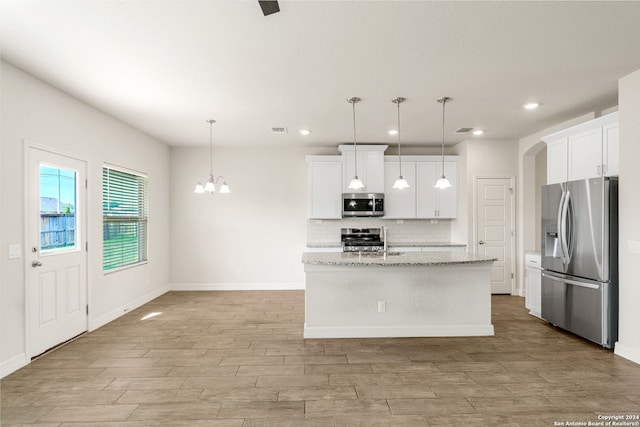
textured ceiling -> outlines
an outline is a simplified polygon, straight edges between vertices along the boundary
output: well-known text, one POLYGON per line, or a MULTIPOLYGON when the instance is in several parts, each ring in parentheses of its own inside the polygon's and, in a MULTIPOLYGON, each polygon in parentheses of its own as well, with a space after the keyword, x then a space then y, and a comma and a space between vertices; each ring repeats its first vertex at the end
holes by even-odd
POLYGON ((438 145, 441 138, 441 105, 435 101, 443 95, 454 99, 447 107, 446 141, 451 144, 473 136, 452 134, 460 126, 485 129, 484 139, 519 138, 569 118, 617 105, 617 79, 640 68, 640 2, 512 2, 280 1, 281 12, 264 18, 257 1, 109 1, 1 0, 0 17, 3 59, 170 145, 208 145, 208 118, 215 118, 214 141, 216 145, 334 145, 352 141, 352 115, 346 99, 355 95, 364 99, 357 106, 358 142, 392 143, 397 140, 386 133, 396 126, 396 106, 389 101, 398 95, 408 98, 401 108, 403 142, 412 145, 438 145), (534 99, 543 105, 536 111, 524 111, 521 104, 534 99), (271 134, 271 127, 288 127, 287 135, 271 134), (313 132, 305 137, 297 132, 306 127, 313 132))

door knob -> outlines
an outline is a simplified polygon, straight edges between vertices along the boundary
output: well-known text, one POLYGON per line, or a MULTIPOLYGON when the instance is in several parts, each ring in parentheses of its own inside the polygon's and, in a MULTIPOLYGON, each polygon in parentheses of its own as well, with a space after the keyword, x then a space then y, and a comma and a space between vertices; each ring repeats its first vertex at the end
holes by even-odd
POLYGON ((482 240, 481 239, 478 243, 481 245, 484 245, 486 243, 482 240))
POLYGON ((31 267, 37 268, 35 267, 39 267, 43 265, 42 263, 36 260, 34 260, 31 265, 33 266, 31 267))

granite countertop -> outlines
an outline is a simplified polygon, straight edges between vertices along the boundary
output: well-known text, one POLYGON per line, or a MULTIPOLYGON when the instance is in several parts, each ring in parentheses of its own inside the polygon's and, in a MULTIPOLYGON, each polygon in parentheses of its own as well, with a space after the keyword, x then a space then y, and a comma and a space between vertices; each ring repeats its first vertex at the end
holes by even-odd
MULTIPOLYGON (((450 242, 388 242, 388 247, 466 247, 467 245, 462 243, 450 242)), ((312 248, 325 248, 342 247, 341 242, 315 242, 313 243, 307 243, 307 247, 312 248)))
POLYGON ((368 266, 433 266, 488 263, 498 260, 495 258, 490 258, 470 253, 462 252, 438 251, 436 252, 391 252, 387 255, 379 254, 365 254, 337 252, 326 252, 322 253, 312 252, 304 252, 302 258, 303 264, 322 265, 368 266))

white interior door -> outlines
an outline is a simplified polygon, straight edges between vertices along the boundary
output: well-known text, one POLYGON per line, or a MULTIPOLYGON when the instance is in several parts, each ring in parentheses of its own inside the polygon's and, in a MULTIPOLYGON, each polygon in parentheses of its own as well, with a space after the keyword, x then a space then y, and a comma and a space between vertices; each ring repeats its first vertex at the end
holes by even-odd
POLYGON ((27 229, 29 249, 27 259, 28 282, 27 297, 28 311, 29 356, 33 357, 87 330, 87 264, 86 241, 86 162, 33 147, 28 147, 28 183, 27 200, 28 212, 27 229))
POLYGON ((512 294, 514 276, 513 259, 513 237, 512 178, 476 178, 476 253, 498 259, 493 264, 491 275, 491 288, 493 294, 512 294))

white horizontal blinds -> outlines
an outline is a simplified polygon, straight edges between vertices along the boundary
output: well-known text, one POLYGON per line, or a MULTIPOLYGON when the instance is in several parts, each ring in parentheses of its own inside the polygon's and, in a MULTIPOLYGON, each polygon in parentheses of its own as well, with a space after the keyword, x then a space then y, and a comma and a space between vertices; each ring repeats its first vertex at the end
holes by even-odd
POLYGON ((103 166, 103 270, 105 271, 136 264, 147 261, 147 238, 148 204, 147 177, 139 174, 108 166, 103 166))

